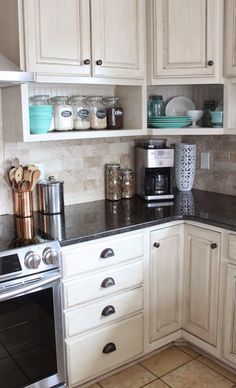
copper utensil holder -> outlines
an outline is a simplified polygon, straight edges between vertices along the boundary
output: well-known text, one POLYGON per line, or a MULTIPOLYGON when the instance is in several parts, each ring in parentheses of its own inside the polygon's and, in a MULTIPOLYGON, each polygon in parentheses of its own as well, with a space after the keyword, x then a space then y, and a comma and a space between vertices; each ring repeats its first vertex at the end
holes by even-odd
POLYGON ((34 236, 34 228, 33 217, 15 217, 16 234, 18 239, 20 239, 25 240, 25 239, 29 240, 33 238, 34 236))
POLYGON ((13 193, 14 205, 14 212, 16 216, 21 217, 31 217, 33 214, 33 206, 32 193, 31 191, 23 192, 15 191, 14 189, 13 193))

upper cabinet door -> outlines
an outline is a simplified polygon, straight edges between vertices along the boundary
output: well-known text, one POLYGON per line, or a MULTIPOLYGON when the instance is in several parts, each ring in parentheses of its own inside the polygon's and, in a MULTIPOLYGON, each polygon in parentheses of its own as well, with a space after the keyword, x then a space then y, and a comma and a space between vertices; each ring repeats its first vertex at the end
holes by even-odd
POLYGON ((91 0, 92 36, 93 75, 97 76, 127 78, 144 78, 145 38, 145 2, 141 0, 91 0))
POLYGON ((153 0, 153 7, 152 11, 153 17, 153 78, 186 77, 213 76, 215 71, 215 49, 214 51, 215 40, 214 36, 216 19, 216 4, 215 0, 196 0, 192 1, 186 0, 153 0))
POLYGON ((66 73, 78 75, 90 75, 91 66, 83 64, 85 59, 91 60, 90 53, 90 37, 89 4, 89 0, 24 0, 24 7, 25 40, 26 50, 26 65, 28 70, 38 72, 61 74, 66 73))
POLYGON ((224 41, 224 51, 225 49, 224 56, 224 76, 236 76, 236 0, 225 0, 225 18, 224 41))

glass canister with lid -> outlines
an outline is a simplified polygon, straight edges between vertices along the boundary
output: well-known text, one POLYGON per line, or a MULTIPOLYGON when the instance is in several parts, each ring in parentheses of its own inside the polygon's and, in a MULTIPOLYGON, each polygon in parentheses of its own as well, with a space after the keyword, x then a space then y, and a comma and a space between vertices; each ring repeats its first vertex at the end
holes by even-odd
POLYGON ((49 101, 50 97, 49 95, 35 95, 30 98, 30 105, 50 105, 49 101))
POLYGON ((164 116, 165 114, 165 104, 163 100, 163 96, 161 95, 150 95, 149 97, 147 111, 148 109, 148 118, 156 118, 160 116, 164 116))
POLYGON ((74 125, 73 122, 73 115, 72 108, 68 101, 68 97, 66 96, 55 96, 52 100, 52 101, 54 105, 54 124, 55 130, 62 131, 72 130, 74 125))
POLYGON ((132 198, 134 195, 134 180, 133 169, 129 168, 122 168, 121 171, 121 192, 122 198, 132 198))
POLYGON ((90 128, 90 117, 89 108, 86 102, 86 96, 82 95, 78 96, 72 96, 70 99, 71 104, 73 111, 74 129, 81 130, 85 130, 90 128))
POLYGON ((106 104, 107 120, 107 128, 112 129, 119 129, 123 128, 123 109, 121 106, 119 97, 106 97, 103 99, 105 106, 106 104))
POLYGON ((86 98, 86 100, 89 106, 90 114, 90 125, 91 129, 101 130, 107 128, 107 124, 106 109, 105 105, 103 103, 103 97, 101 96, 90 96, 86 98))
POLYGON ((106 199, 114 201, 122 199, 121 198, 121 175, 120 164, 116 163, 110 163, 105 165, 105 195, 106 199))

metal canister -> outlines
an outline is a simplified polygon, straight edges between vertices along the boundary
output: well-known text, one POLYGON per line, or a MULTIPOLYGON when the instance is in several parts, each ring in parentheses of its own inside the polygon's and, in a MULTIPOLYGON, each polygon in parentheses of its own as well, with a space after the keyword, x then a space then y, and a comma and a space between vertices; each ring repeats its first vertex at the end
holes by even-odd
POLYGON ((58 181, 52 176, 49 177, 49 178, 45 180, 38 183, 39 204, 39 208, 40 210, 43 214, 55 214, 62 213, 64 210, 64 182, 60 181, 58 181))

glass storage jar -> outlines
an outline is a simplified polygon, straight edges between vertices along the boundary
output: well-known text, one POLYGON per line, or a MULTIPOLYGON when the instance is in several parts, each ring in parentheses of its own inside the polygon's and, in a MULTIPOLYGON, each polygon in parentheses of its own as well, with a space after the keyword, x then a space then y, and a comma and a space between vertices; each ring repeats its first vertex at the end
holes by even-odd
POLYGON ((71 96, 70 101, 73 111, 74 130, 75 129, 80 130, 85 130, 90 128, 90 121, 89 108, 86 102, 86 96, 80 95, 82 96, 71 96))
POLYGON ((115 201, 121 199, 121 177, 120 164, 116 163, 110 163, 105 165, 105 195, 106 199, 115 201))
POLYGON ((106 128, 107 124, 106 109, 103 103, 103 97, 101 96, 90 96, 92 97, 87 97, 86 102, 87 100, 90 110, 90 125, 91 129, 101 130, 106 128))
POLYGON ((123 128, 123 109, 120 104, 120 99, 117 97, 105 97, 103 100, 106 107, 107 119, 107 128, 112 129, 119 129, 123 128))
POLYGON ((165 103, 164 103, 162 95, 151 95, 149 96, 148 105, 148 110, 147 108, 148 114, 148 118, 154 118, 165 115, 165 103))
POLYGON ((121 194, 122 198, 132 198, 134 195, 134 179, 133 170, 129 168, 123 168, 125 169, 121 169, 121 194))
POLYGON ((72 108, 68 101, 68 97, 66 96, 57 96, 52 99, 54 106, 54 124, 55 130, 62 131, 72 130, 73 128, 73 117, 72 108))
POLYGON ((50 97, 49 95, 35 95, 30 98, 30 104, 35 105, 50 105, 49 101, 50 97))

